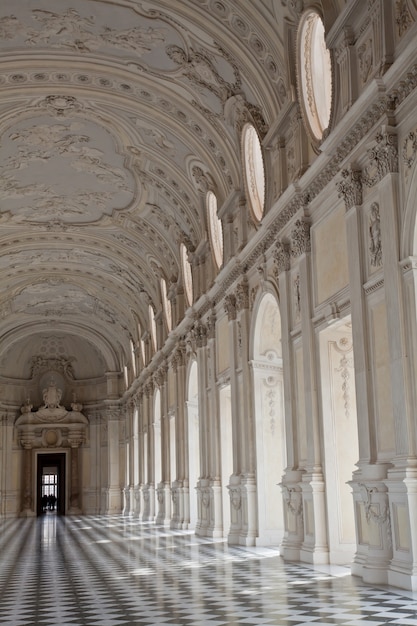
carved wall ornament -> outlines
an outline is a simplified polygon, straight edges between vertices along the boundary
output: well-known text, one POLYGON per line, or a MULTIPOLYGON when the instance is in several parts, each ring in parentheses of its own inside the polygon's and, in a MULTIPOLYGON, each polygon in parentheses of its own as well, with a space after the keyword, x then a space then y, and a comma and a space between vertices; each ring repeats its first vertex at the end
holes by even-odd
POLYGON ((75 97, 66 95, 48 95, 40 104, 40 106, 45 108, 53 115, 57 117, 66 117, 74 112, 78 112, 82 109, 82 105, 79 103, 75 97))
POLYGON ((242 327, 241 322, 242 321, 238 320, 237 325, 237 343, 239 350, 240 353, 242 349, 242 327))
POLYGON ((225 312, 226 312, 228 316, 228 320, 231 321, 236 320, 237 309, 236 304, 236 296, 233 294, 229 294, 225 296, 224 303, 225 312))
POLYGON ((382 504, 373 502, 373 495, 380 492, 377 487, 369 487, 362 483, 359 485, 362 501, 364 504, 366 519, 369 525, 371 521, 381 527, 386 524, 386 538, 388 547, 392 547, 392 537, 391 522, 389 504, 387 503, 381 506, 382 504))
POLYGON ((362 187, 362 177, 361 170, 351 169, 345 169, 341 172, 342 180, 337 183, 338 197, 343 197, 345 204, 346 211, 347 211, 354 206, 358 206, 362 205, 363 198, 362 187))
POLYGON ((194 335, 197 348, 199 348, 203 347, 207 345, 207 335, 208 333, 206 325, 199 321, 194 327, 193 332, 194 330, 194 335))
POLYGON ((154 373, 153 378, 153 383, 155 387, 161 388, 163 385, 165 381, 165 376, 161 369, 159 369, 154 373))
POLYGON ((251 104, 245 100, 243 94, 237 94, 228 99, 225 105, 225 117, 228 123, 235 128, 237 136, 240 136, 243 129, 246 124, 252 124, 255 128, 261 138, 263 138, 268 131, 268 127, 262 114, 262 112, 257 105, 251 104))
POLYGON ((199 192, 204 194, 210 191, 214 191, 215 187, 214 179, 208 172, 204 172, 202 168, 198 166, 192 166, 192 175, 195 182, 197 188, 199 192))
POLYGON ((207 319, 207 339, 215 339, 216 335, 216 316, 215 305, 216 304, 212 303, 212 308, 210 314, 207 319))
POLYGON ((245 276, 240 283, 239 282, 236 288, 236 305, 238 311, 249 309, 249 286, 247 277, 245 276))
POLYGON ((294 487, 289 487, 282 483, 278 486, 281 486, 283 495, 284 501, 289 512, 293 514, 296 518, 297 517, 303 518, 303 507, 302 496, 301 492, 294 487))
POLYGON ((382 252, 381 231, 380 220, 379 205, 375 202, 370 206, 369 227, 369 242, 370 262, 372 266, 377 267, 382 266, 382 252))
POLYGON ((296 258, 305 253, 309 253, 311 250, 310 229, 310 225, 308 221, 304 219, 300 219, 295 222, 295 226, 291 233, 291 257, 296 258))
POLYGON ((407 4, 407 0, 397 0, 395 7, 395 15, 396 13, 395 21, 397 25, 398 31, 398 36, 401 38, 411 25, 413 21, 407 4))
MULTIPOLYGON (((267 383, 268 387, 265 392, 265 404, 267 407, 268 415, 270 419, 269 423, 271 436, 274 436, 276 427, 276 411, 277 393, 275 388, 273 388, 267 383)), ((275 380, 273 377, 273 383, 271 384, 277 385, 275 380)))
MULTIPOLYGON (((178 67, 178 69, 186 79, 195 85, 206 89, 217 96, 223 104, 224 102, 235 93, 241 92, 241 81, 238 69, 236 65, 232 64, 235 79, 235 83, 231 84, 222 77, 213 60, 213 56, 207 51, 203 50, 197 51, 190 49, 188 54, 184 49, 176 45, 170 45, 165 49, 168 56, 178 67)), ((230 58, 227 58, 230 64, 230 58)))
POLYGON ((201 498, 202 506, 206 509, 208 509, 210 502, 211 493, 209 488, 202 488, 201 491, 201 498))
POLYGON ((228 486, 229 494, 232 507, 237 511, 241 508, 241 491, 240 487, 234 487, 228 486))
POLYGON ((365 84, 369 78, 373 65, 373 43, 372 38, 370 38, 360 45, 358 49, 359 69, 362 84, 365 84))
POLYGON ((417 152, 417 133, 411 130, 404 141, 402 153, 403 161, 406 168, 410 169, 414 163, 416 158, 417 152))
POLYGON ((300 280, 300 276, 301 275, 297 274, 294 279, 293 284, 293 288, 294 310, 294 317, 296 322, 300 320, 301 312, 301 297, 300 280))
POLYGON ((281 272, 290 270, 290 245, 281 241, 277 241, 273 251, 273 256, 275 264, 275 273, 277 277, 281 272))
POLYGON ((31 379, 43 372, 48 370, 61 372, 69 378, 74 380, 74 373, 72 364, 75 360, 75 357, 68 358, 64 357, 50 358, 46 358, 40 355, 31 357, 31 379))
POLYGON ((8 39, 23 38, 26 44, 33 47, 47 45, 56 48, 68 49, 81 54, 87 54, 109 46, 120 50, 127 51, 136 57, 151 52, 154 47, 165 40, 166 30, 162 28, 156 29, 151 26, 149 20, 143 25, 122 30, 96 24, 96 17, 83 17, 75 8, 69 8, 61 12, 54 12, 49 10, 35 9, 31 12, 32 21, 28 26, 12 15, 5 16, 0 21, 0 37, 8 39))
POLYGON ((334 370, 341 375, 342 383, 341 387, 346 419, 350 417, 350 402, 351 392, 350 383, 351 373, 353 369, 353 353, 352 356, 348 356, 353 350, 352 344, 347 337, 342 337, 334 347, 337 352, 341 354, 339 366, 334 370))
POLYGON ((181 339, 171 357, 171 363, 175 373, 179 367, 184 366, 186 362, 186 342, 182 339, 181 339))
POLYGON ((385 132, 379 133, 376 137, 376 145, 368 150, 368 156, 370 163, 364 174, 363 179, 365 183, 368 187, 372 187, 385 177, 389 173, 398 173, 398 158, 397 135, 393 133, 385 132))
POLYGON ((250 292, 249 299, 249 306, 250 310, 253 310, 253 307, 257 296, 258 290, 258 286, 253 286, 250 292))

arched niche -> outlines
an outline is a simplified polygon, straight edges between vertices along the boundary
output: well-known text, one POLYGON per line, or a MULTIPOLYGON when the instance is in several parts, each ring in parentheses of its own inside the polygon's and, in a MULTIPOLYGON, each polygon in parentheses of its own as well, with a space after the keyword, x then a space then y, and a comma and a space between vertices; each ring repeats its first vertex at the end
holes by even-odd
POLYGON ((267 291, 260 295, 254 314, 252 332, 252 348, 253 396, 255 421, 258 515, 258 530, 257 545, 278 544, 283 540, 284 530, 283 500, 279 485, 286 466, 284 399, 281 336, 281 317, 277 300, 273 292, 267 291))

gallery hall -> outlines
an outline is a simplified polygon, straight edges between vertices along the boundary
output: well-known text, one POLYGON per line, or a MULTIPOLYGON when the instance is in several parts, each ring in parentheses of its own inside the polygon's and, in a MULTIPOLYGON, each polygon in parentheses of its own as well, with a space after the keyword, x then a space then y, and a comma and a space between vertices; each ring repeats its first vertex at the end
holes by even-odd
POLYGON ((417 0, 1 0, 0 5, 0 626, 190 626, 417 625, 417 0))

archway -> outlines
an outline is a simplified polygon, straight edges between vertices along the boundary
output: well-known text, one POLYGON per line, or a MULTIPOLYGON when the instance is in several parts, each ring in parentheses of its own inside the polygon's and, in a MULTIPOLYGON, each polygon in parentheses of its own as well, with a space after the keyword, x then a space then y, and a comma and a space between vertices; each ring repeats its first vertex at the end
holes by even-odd
POLYGON ((283 499, 278 485, 286 466, 283 371, 281 341, 281 319, 278 304, 274 295, 268 292, 263 295, 259 303, 254 322, 252 361, 254 393, 255 433, 256 440, 258 519, 258 530, 257 545, 281 544, 284 533, 283 499))

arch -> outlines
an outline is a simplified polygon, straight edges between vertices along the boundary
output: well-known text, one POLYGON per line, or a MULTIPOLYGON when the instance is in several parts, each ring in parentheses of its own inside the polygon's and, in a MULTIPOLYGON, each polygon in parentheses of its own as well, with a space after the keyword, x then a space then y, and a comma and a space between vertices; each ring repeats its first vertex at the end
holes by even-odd
POLYGON ((267 290, 259 295, 252 322, 251 339, 253 386, 253 397, 255 421, 255 439, 257 462, 257 497, 258 521, 257 544, 261 545, 276 544, 282 541, 284 533, 284 524, 283 501, 278 485, 284 472, 286 465, 284 390, 281 338, 281 317, 278 302, 271 286, 267 286, 267 290))
MULTIPOLYGON (((121 368, 121 361, 114 347, 111 343, 111 339, 106 337, 95 328, 88 327, 84 324, 63 322, 57 321, 54 327, 55 331, 83 338, 92 344, 98 349, 104 360, 108 371, 119 371, 121 368)), ((9 350, 15 344, 20 341, 31 338, 34 334, 38 334, 50 330, 50 325, 47 321, 41 322, 35 320, 14 330, 10 330, 2 335, 2 349, 3 353, 9 350)))

